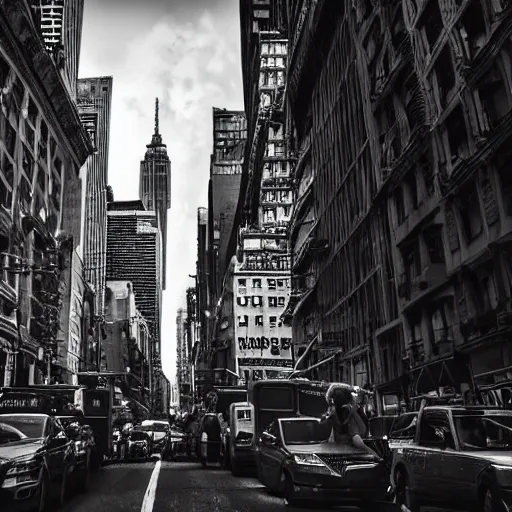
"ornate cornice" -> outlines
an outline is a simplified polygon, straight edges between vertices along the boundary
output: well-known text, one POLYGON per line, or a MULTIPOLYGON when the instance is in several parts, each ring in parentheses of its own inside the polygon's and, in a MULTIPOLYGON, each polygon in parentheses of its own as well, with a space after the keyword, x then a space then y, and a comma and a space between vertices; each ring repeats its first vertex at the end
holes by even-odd
POLYGON ((21 77, 28 85, 31 92, 39 104, 44 116, 56 133, 59 139, 67 145, 70 152, 78 167, 82 165, 93 151, 92 145, 86 132, 81 123, 77 108, 72 99, 61 75, 55 65, 50 55, 46 50, 38 30, 33 21, 29 6, 25 0, 0 0, 0 46, 14 63, 14 67, 21 77))

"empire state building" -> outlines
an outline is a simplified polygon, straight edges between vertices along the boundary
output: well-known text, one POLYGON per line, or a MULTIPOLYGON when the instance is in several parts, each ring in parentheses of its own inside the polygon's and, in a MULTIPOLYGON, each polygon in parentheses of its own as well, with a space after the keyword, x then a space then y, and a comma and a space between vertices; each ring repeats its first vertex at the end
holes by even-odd
POLYGON ((166 251, 167 229, 167 211, 171 205, 171 163, 167 153, 167 147, 162 141, 162 137, 159 132, 159 102, 157 97, 155 105, 155 130, 150 144, 146 145, 147 149, 144 160, 141 162, 140 173, 139 196, 147 210, 155 211, 162 238, 162 267, 163 271, 162 280, 162 288, 166 289, 166 251))

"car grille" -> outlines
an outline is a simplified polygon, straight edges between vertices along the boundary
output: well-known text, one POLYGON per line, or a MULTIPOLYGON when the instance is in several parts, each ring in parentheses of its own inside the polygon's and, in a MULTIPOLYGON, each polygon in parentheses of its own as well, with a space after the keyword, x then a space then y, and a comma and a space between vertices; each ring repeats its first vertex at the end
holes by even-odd
POLYGON ((343 475, 346 467, 346 463, 342 455, 319 455, 319 458, 332 469, 341 475, 343 475))

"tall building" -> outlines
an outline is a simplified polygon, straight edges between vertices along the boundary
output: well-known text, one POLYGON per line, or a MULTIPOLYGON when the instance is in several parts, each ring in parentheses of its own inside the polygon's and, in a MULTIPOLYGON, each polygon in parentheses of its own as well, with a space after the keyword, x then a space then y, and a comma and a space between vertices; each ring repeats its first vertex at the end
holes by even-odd
POLYGON ((67 85, 72 98, 76 97, 83 20, 84 0, 30 0, 36 23, 40 28, 46 49, 52 56, 55 63, 67 85))
POLYGON ((34 29, 33 16, 28 3, 19 1, 0 5, 0 85, 2 92, 0 115, 0 266, 0 376, 4 385, 41 383, 66 366, 67 347, 60 348, 57 342, 61 328, 69 323, 69 311, 61 305, 70 301, 71 287, 67 272, 72 252, 80 242, 79 222, 75 222, 74 217, 80 214, 80 189, 79 170, 92 150, 87 134, 81 124, 76 107, 59 71, 44 47, 40 33, 34 29))
POLYGON ((84 206, 83 219, 82 245, 80 255, 83 260, 85 278, 92 286, 96 295, 95 315, 103 315, 105 306, 104 301, 106 276, 107 228, 107 193, 109 142, 111 113, 112 87, 113 81, 112 77, 79 78, 77 101, 82 122, 89 135, 94 146, 95 150, 81 170, 83 186, 83 202, 84 206))
POLYGON ((291 328, 281 321, 290 294, 290 258, 287 245, 287 229, 293 206, 292 181, 290 177, 290 160, 286 128, 283 114, 288 48, 287 32, 283 17, 282 3, 253 6, 252 2, 241 1, 242 59, 246 116, 248 121, 248 138, 241 192, 237 259, 233 273, 234 331, 232 356, 235 360, 235 372, 246 380, 272 377, 293 366, 293 358, 291 328))
POLYGON ((184 407, 189 401, 191 393, 191 384, 189 376, 189 356, 186 324, 187 318, 186 312, 183 308, 179 308, 176 317, 176 326, 177 366, 177 382, 179 393, 179 403, 181 407, 184 407))
POLYGON ((289 1, 290 25, 293 29, 288 88, 289 119, 296 131, 296 150, 302 155, 293 172, 299 184, 298 201, 308 205, 298 209, 292 230, 306 232, 305 219, 312 219, 311 241, 293 237, 294 254, 308 253, 309 262, 299 271, 312 277, 302 288, 293 291, 301 296, 293 311, 293 335, 299 345, 316 342, 319 351, 336 350, 338 355, 318 368, 317 375, 362 383, 372 381, 381 393, 401 393, 405 381, 416 394, 453 384, 459 362, 470 364, 477 383, 492 383, 510 377, 512 357, 508 335, 510 328, 512 291, 509 238, 512 226, 510 199, 510 143, 512 139, 511 51, 507 42, 494 36, 510 26, 511 11, 503 3, 472 0, 450 7, 445 1, 429 0, 417 11, 412 1, 379 6, 365 2, 352 9, 345 2, 323 1, 305 12, 300 1, 289 1), (323 44, 322 62, 309 49, 323 44), (310 250, 322 239, 326 241, 321 252, 310 250))
POLYGON ((200 325, 200 338, 197 346, 193 347, 195 353, 204 367, 209 349, 208 336, 208 318, 209 314, 208 279, 209 270, 208 263, 208 209, 200 206, 197 211, 197 249, 196 278, 197 316, 197 320, 200 325))
POLYGON ((152 388, 150 392, 153 411, 163 412, 161 381, 161 347, 160 343, 162 288, 162 239, 155 212, 146 210, 141 201, 115 201, 108 204, 107 233, 107 257, 106 278, 113 281, 126 280, 132 283, 137 308, 146 320, 148 324, 151 337, 149 352, 149 370, 152 376, 152 388))
POLYGON ((163 251, 162 256, 163 267, 162 286, 164 290, 166 286, 166 257, 167 225, 167 211, 171 205, 171 163, 167 153, 167 147, 162 141, 162 137, 159 131, 159 105, 157 97, 155 108, 155 130, 150 144, 146 145, 147 149, 144 160, 141 161, 140 174, 139 195, 140 199, 148 210, 156 212, 158 224, 162 234, 163 251))
POLYGON ((239 196, 245 144, 247 135, 245 113, 240 111, 229 111, 225 109, 213 108, 213 151, 211 158, 208 206, 209 264, 210 270, 209 291, 213 305, 220 296, 225 272, 229 263, 228 246, 233 228, 239 196))

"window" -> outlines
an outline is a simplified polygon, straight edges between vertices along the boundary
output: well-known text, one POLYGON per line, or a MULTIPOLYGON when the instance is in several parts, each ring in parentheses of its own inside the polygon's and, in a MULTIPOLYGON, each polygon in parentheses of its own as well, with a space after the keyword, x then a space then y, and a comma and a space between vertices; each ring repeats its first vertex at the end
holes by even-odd
POLYGON ((423 414, 420 425, 420 445, 438 445, 446 443, 447 447, 454 449, 455 445, 447 413, 443 411, 425 411, 423 414))
POLYGON ((257 315, 255 318, 255 325, 258 326, 263 326, 263 315, 257 315))
POLYGON ((511 431, 512 419, 510 416, 500 415, 476 416, 470 416, 454 417, 454 421, 460 444, 462 450, 479 451, 477 450, 507 451, 512 443, 512 436, 511 431))
POLYGON ((402 251, 403 259, 407 281, 410 283, 420 276, 422 271, 421 267, 420 250, 418 240, 415 240, 404 247, 402 251))
POLYGON ((263 297, 261 296, 253 296, 252 299, 252 303, 253 307, 261 307, 263 304, 263 297))
POLYGON ((240 327, 244 327, 248 326, 248 316, 246 315, 242 315, 244 316, 238 316, 238 326, 240 327))
POLYGON ((261 279, 253 279, 252 283, 252 287, 257 289, 261 289, 262 287, 262 283, 261 279))
POLYGON ((279 297, 278 300, 278 306, 282 307, 286 306, 285 305, 286 300, 285 297, 279 297))
POLYGON ((248 299, 249 298, 241 296, 243 297, 237 297, 237 304, 242 307, 246 307, 248 304, 248 299))
POLYGON ((274 208, 265 208, 263 211, 263 222, 266 223, 270 223, 275 222, 276 218, 276 213, 274 208))
POLYGON ((460 204, 460 213, 465 237, 468 242, 473 240, 483 232, 483 223, 481 213, 480 205, 476 183, 472 183, 461 190, 461 196, 466 199, 460 204))
POLYGON ((436 264, 445 262, 444 253, 444 247, 442 239, 442 228, 439 226, 432 226, 425 230, 424 235, 424 239, 427 249, 431 263, 436 264))
POLYGON ((271 290, 275 290, 276 288, 276 280, 274 279, 268 279, 267 281, 268 289, 271 290))
POLYGON ((277 282, 277 287, 280 289, 284 289, 285 287, 285 281, 282 279, 278 279, 277 282))
POLYGON ((399 225, 404 222, 406 216, 405 211, 405 206, 404 201, 403 192, 402 188, 397 188, 394 192, 394 202, 396 211, 397 221, 399 225))
POLYGON ((245 279, 239 279, 238 282, 238 293, 242 295, 245 295, 247 291, 247 280, 245 279))
POLYGON ((284 206, 280 208, 282 208, 282 212, 284 217, 289 217, 291 213, 291 206, 284 206))
POLYGON ((269 307, 277 307, 278 303, 277 301, 277 297, 269 297, 269 307))
POLYGON ((277 317, 275 316, 270 316, 269 319, 270 328, 275 328, 277 325, 277 317))

